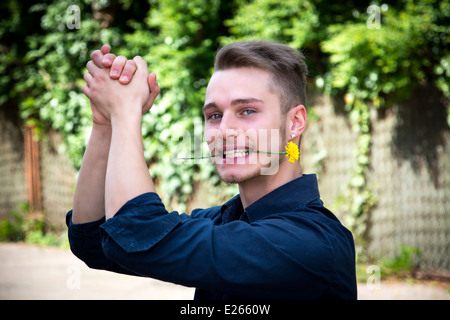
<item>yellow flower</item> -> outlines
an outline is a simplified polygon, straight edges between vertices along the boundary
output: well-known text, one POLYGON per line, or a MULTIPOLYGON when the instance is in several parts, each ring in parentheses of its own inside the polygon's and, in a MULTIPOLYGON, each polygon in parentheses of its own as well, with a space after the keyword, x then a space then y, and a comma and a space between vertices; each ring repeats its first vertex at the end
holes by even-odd
POLYGON ((286 156, 289 157, 288 161, 292 163, 299 159, 299 151, 298 146, 291 141, 285 146, 286 152, 286 156))

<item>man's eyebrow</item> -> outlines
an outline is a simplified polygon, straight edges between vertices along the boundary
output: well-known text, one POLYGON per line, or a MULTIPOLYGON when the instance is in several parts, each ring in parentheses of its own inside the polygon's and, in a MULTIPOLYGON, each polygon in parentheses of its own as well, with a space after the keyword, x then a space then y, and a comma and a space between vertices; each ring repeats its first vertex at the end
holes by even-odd
MULTIPOLYGON (((242 98, 240 99, 236 99, 231 101, 231 105, 233 106, 242 104, 259 103, 263 103, 263 100, 258 99, 254 98, 242 98)), ((218 108, 218 106, 215 102, 211 102, 206 104, 203 106, 203 111, 204 113, 207 109, 214 108, 218 108)))
POLYGON ((231 104, 232 106, 242 104, 259 103, 263 103, 263 101, 255 98, 245 98, 241 99, 236 99, 231 102, 231 104))
POLYGON ((215 104, 217 103, 212 102, 205 104, 203 107, 203 112, 204 112, 208 109, 212 108, 216 108, 219 107, 215 104))

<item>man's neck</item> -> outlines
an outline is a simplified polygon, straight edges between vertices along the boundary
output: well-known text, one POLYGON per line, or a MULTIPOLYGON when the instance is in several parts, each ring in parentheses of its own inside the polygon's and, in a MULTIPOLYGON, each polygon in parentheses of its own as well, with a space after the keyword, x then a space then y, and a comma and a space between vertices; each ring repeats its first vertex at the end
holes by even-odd
POLYGON ((281 186, 293 180, 302 176, 302 172, 300 167, 296 168, 296 170, 282 170, 281 166, 277 174, 271 175, 261 175, 241 183, 239 183, 239 187, 240 197, 242 202, 243 208, 245 208, 272 191, 281 186))

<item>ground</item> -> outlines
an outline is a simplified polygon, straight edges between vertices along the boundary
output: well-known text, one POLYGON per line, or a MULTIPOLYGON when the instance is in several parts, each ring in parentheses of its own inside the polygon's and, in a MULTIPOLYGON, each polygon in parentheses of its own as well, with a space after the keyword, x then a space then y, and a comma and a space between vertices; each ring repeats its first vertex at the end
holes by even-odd
MULTIPOLYGON (((109 300, 118 299, 130 299, 189 300, 193 298, 194 289, 147 278, 134 277, 90 269, 81 261, 76 258, 69 250, 50 247, 42 247, 18 243, 0 243, 0 299, 91 299, 109 300)), ((450 293, 447 289, 449 285, 441 285, 434 283, 417 283, 413 284, 395 281, 381 282, 378 288, 371 288, 365 283, 358 284, 358 299, 364 300, 371 299, 379 299, 394 300, 398 299, 429 300, 450 300, 450 293)))

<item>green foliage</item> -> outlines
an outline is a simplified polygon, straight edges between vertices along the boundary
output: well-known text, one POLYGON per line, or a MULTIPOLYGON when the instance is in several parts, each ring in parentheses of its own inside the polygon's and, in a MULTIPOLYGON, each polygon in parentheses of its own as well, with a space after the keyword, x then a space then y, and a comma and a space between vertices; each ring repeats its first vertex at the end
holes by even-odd
POLYGON ((256 1, 245 2, 239 7, 235 16, 226 23, 229 27, 233 36, 228 38, 226 42, 236 41, 245 38, 270 39, 286 43, 296 48, 301 48, 306 41, 314 39, 315 33, 311 31, 318 27, 319 15, 315 7, 310 1, 302 0, 291 0, 283 1, 281 6, 280 1, 272 0, 254 0, 256 1))
POLYGON ((26 221, 26 215, 28 211, 28 205, 23 204, 18 207, 17 211, 16 209, 8 213, 8 218, 0 221, 0 241, 20 241, 25 238, 24 229, 26 229, 27 222, 26 221))
POLYGON ((0 220, 0 241, 9 242, 16 242, 23 241, 27 243, 48 246, 58 246, 68 248, 67 234, 62 234, 59 235, 48 230, 51 229, 45 221, 43 215, 33 216, 29 216, 29 204, 20 204, 17 209, 7 213, 7 219, 0 220))
POLYGON ((381 20, 379 29, 368 29, 365 22, 366 16, 356 22, 328 26, 330 38, 322 43, 323 51, 330 54, 331 70, 327 84, 329 89, 336 88, 346 90, 349 99, 358 99, 368 101, 376 107, 386 106, 409 97, 411 93, 417 86, 429 83, 439 83, 444 95, 448 96, 448 82, 447 63, 450 56, 447 36, 450 32, 450 28, 446 22, 450 17, 450 9, 447 1, 403 1, 401 8, 385 6, 385 10, 380 12, 381 20), (447 87, 441 83, 447 82, 447 87))
POLYGON ((11 32, 11 40, 2 41, 2 52, 0 56, 0 65, 6 65, 6 74, 2 74, 1 81, 8 82, 9 86, 1 89, 0 96, 0 101, 12 102, 19 108, 22 119, 35 124, 43 131, 50 125, 66 137, 68 152, 76 167, 80 167, 82 154, 86 144, 85 138, 90 122, 90 110, 88 102, 80 90, 82 83, 84 68, 93 50, 102 42, 109 42, 115 32, 111 30, 100 28, 100 23, 92 18, 92 14, 88 11, 89 3, 79 3, 81 12, 82 28, 70 30, 66 25, 69 14, 66 9, 71 5, 73 1, 66 0, 49 3, 41 2, 34 5, 31 0, 19 5, 16 1, 8 1, 9 8, 1 8, 10 10, 13 16, 17 16, 17 30, 9 31, 6 24, 2 24, 0 28, 1 33, 11 32), (21 45, 16 41, 18 37, 22 40, 21 45))
POLYGON ((399 254, 395 257, 391 259, 387 258, 382 259, 382 263, 383 267, 381 269, 382 275, 387 276, 391 275, 394 276, 409 275, 416 263, 421 254, 420 250, 418 248, 406 246, 402 246, 399 254))
POLYGON ((384 257, 371 262, 372 264, 357 262, 356 267, 357 283, 367 283, 368 279, 370 282, 370 277, 378 276, 380 277, 378 281, 384 281, 387 279, 392 277, 397 278, 407 278, 411 279, 414 278, 414 270, 418 268, 418 264, 421 252, 418 248, 409 246, 402 245, 399 252, 395 257, 391 258, 384 257), (375 269, 379 270, 379 274, 377 276, 370 267, 378 267, 375 269))

